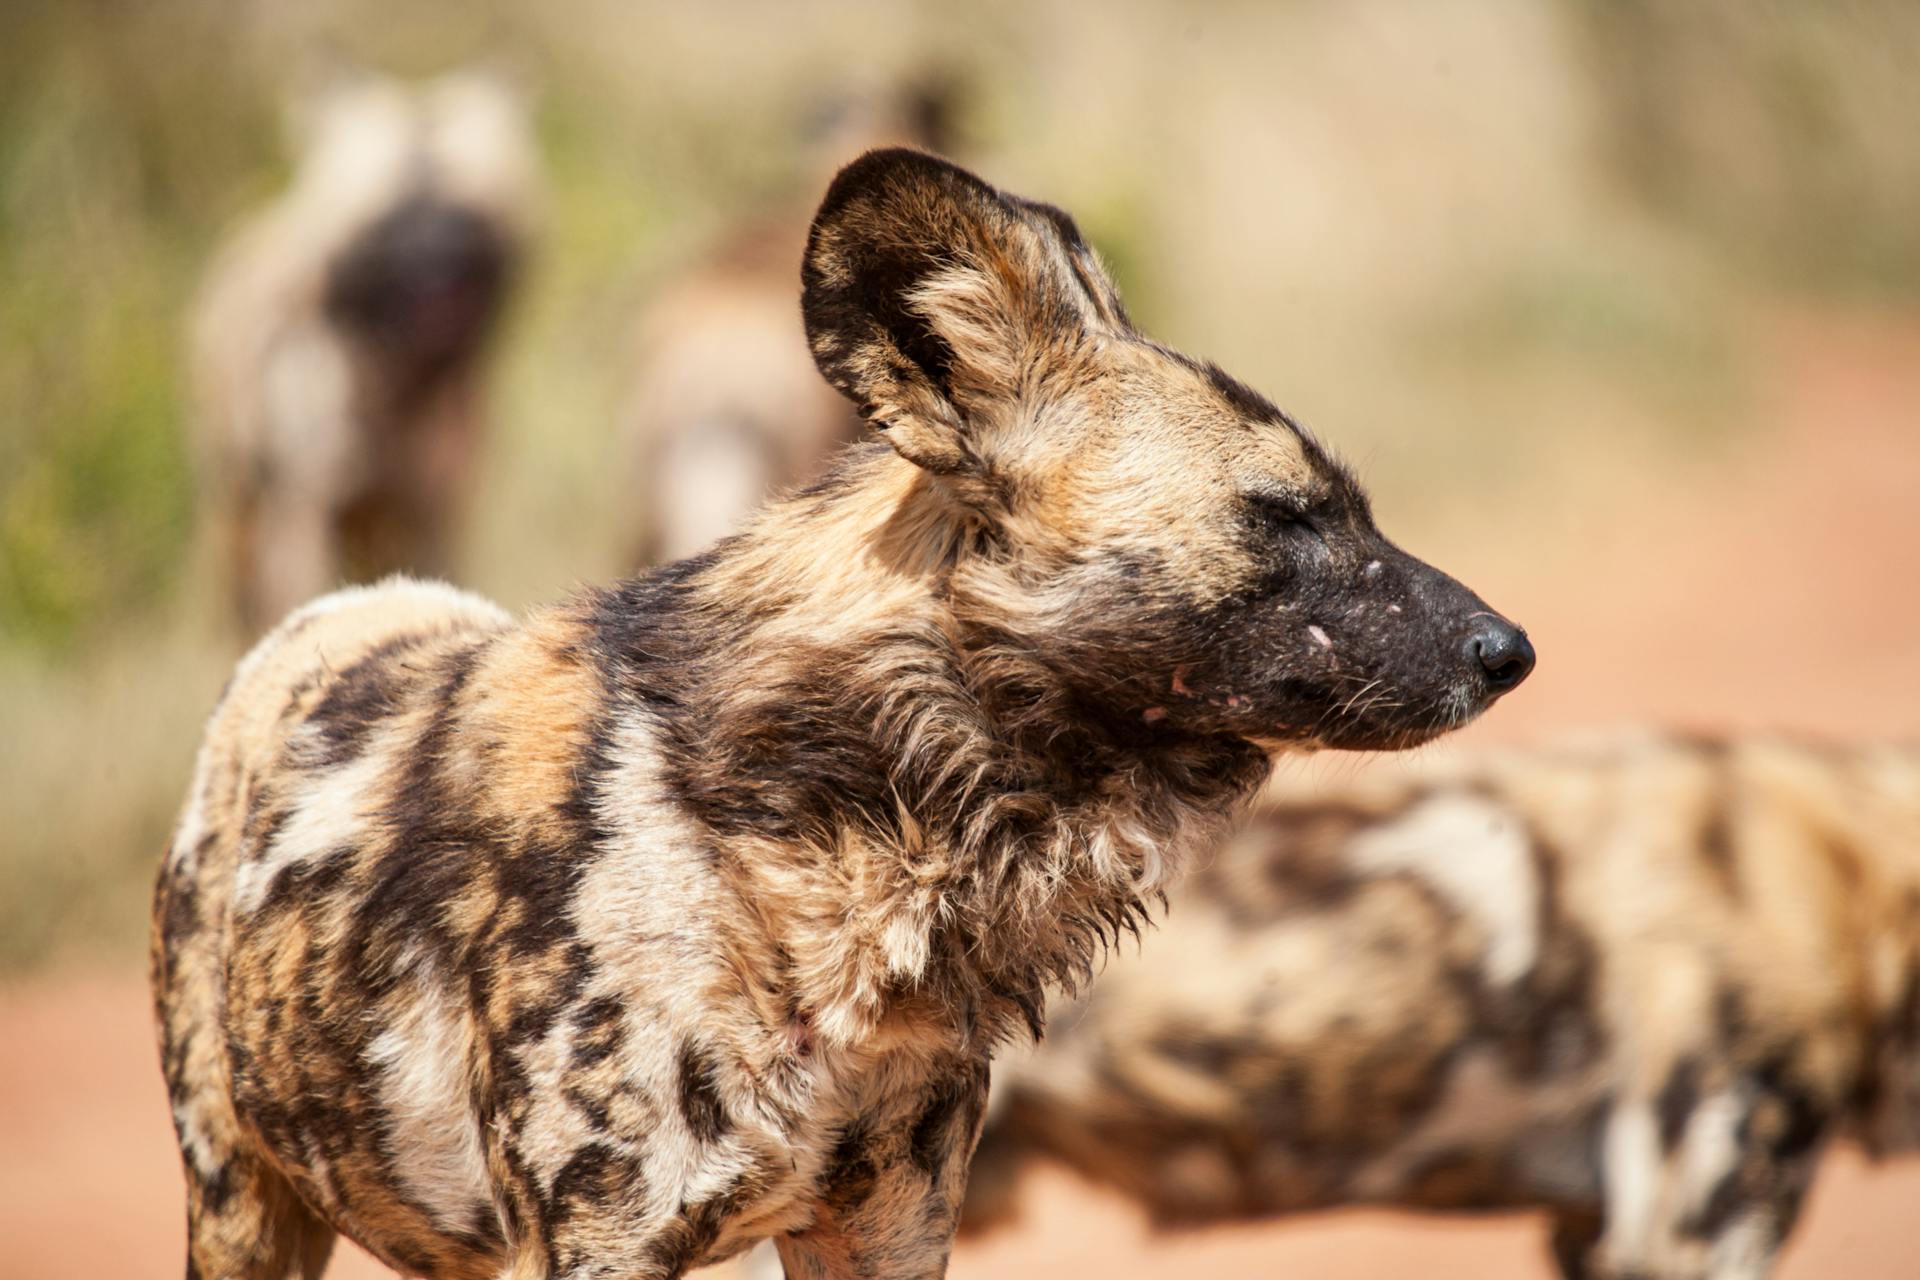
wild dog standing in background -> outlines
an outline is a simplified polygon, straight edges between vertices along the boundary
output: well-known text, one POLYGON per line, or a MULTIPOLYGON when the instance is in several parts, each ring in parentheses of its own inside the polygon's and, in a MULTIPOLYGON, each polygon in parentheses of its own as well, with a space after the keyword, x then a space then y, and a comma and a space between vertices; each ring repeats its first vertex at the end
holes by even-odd
POLYGON ((1755 1280, 1770 1271, 1826 1139, 1851 1131, 1877 1152, 1912 1148, 1920 1138, 1920 750, 1793 747, 1782 742, 1646 739, 1607 747, 1507 754, 1274 798, 1179 894, 1140 954, 1112 962, 1082 1004, 1056 1010, 1038 1053, 996 1065, 995 1100, 967 1208, 968 1225, 985 1226, 1006 1210, 1017 1169, 1044 1154, 1129 1193, 1165 1224, 1195 1224, 1363 1202, 1424 1208, 1546 1208, 1562 1273, 1570 1277, 1755 1280))
POLYGON ((793 1277, 941 1275, 985 1101, 990 1049, 1041 1020, 1046 988, 1084 978, 1105 937, 1134 924, 1193 847, 1213 847, 1278 750, 1409 747, 1472 718, 1531 668, 1526 639, 1461 586, 1384 540, 1354 479, 1251 389, 1138 333, 1070 219, 921 153, 882 150, 849 165, 828 190, 804 256, 804 323, 821 369, 885 435, 703 556, 514 620, 453 589, 402 582, 331 596, 294 615, 244 660, 216 711, 157 890, 153 966, 164 1065, 188 1176, 191 1266, 203 1277, 317 1274, 337 1230, 403 1271, 445 1277, 672 1277, 773 1236, 793 1277))
POLYGON ((488 74, 460 71, 416 88, 369 76, 333 87, 313 105, 291 189, 236 234, 209 272, 191 327, 204 503, 228 567, 237 613, 255 631, 324 589, 401 570, 446 573, 483 432, 481 356, 521 269, 535 200, 536 162, 522 104, 512 88, 488 74))
MULTIPOLYGON (((639 323, 634 368, 621 417, 620 444, 636 501, 627 521, 628 563, 634 570, 695 555, 734 529, 767 495, 813 478, 835 451, 861 436, 863 425, 846 400, 820 379, 795 319, 799 301, 793 267, 805 244, 808 209, 797 207, 760 215, 733 228, 702 258, 655 296, 639 323)), ((813 145, 823 176, 870 147, 899 144, 940 152, 948 149, 954 89, 945 79, 930 78, 889 95, 872 94, 842 102, 813 145)))

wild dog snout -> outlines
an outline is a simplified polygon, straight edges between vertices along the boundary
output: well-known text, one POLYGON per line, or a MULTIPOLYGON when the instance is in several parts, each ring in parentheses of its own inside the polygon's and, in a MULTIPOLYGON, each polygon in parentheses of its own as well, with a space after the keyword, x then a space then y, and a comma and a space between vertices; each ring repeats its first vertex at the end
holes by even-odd
POLYGON ((1490 693, 1496 697, 1518 686, 1531 672, 1535 664, 1535 652, 1525 630, 1500 617, 1489 614, 1480 620, 1468 642, 1468 654, 1479 664, 1490 693))

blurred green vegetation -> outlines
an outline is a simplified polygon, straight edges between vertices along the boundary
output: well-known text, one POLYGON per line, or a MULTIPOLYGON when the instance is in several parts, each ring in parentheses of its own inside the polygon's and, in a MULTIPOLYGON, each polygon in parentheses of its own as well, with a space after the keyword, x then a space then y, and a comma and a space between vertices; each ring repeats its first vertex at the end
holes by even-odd
POLYGON ((1451 494, 1523 491, 1551 455, 1621 445, 1614 416, 1558 413, 1560 405, 1625 405, 1663 441, 1710 439, 1742 422, 1748 317, 1768 306, 1863 294, 1903 307, 1920 295, 1920 7, 1891 0, 1804 6, 1781 0, 1570 0, 1427 7, 1405 0, 1345 6, 991 1, 980 5, 527 3, 211 0, 9 0, 0 7, 0 814, 0 969, 103 940, 134 946, 145 883, 189 767, 195 728, 234 655, 205 556, 196 554, 182 326, 201 268, 223 230, 285 180, 285 119, 314 67, 341 56, 415 75, 478 58, 504 62, 532 84, 549 186, 540 259, 499 351, 489 466, 467 557, 471 583, 516 606, 616 570, 623 477, 608 464, 631 320, 652 289, 743 209, 803 206, 823 177, 794 124, 829 93, 868 90, 934 65, 959 73, 963 153, 1010 186, 1071 207, 1118 273, 1137 318, 1169 339, 1215 356, 1333 430, 1414 522, 1447 520, 1451 494), (1469 459, 1467 439, 1502 441, 1469 459))
POLYGON ((213 225, 241 199, 270 183, 277 161, 255 96, 209 61, 204 31, 158 24, 156 8, 26 0, 0 17, 0 403, 6 404, 7 429, 0 437, 0 643, 61 646, 154 605, 180 572, 190 527, 191 489, 180 422, 179 321, 213 225), (164 59, 151 54, 167 34, 179 37, 164 59), (201 117, 220 120, 217 130, 195 128, 201 117))

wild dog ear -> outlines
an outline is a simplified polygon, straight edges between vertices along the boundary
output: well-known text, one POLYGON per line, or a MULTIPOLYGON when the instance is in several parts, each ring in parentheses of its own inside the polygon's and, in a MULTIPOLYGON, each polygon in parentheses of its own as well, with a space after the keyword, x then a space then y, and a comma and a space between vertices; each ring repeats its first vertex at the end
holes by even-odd
POLYGON ((871 151, 843 169, 831 185, 811 229, 803 267, 803 313, 810 346, 821 372, 911 461, 939 475, 985 472, 980 426, 988 406, 1003 406, 1026 386, 1037 361, 1057 358, 1098 331, 1125 328, 1125 312, 1068 215, 1054 208, 1002 194, 972 174, 938 157, 904 148, 871 151))

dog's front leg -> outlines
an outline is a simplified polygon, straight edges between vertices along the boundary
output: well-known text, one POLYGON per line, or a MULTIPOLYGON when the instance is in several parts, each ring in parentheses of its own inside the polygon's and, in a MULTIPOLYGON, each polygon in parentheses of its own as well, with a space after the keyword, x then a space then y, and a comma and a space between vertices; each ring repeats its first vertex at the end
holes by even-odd
POLYGON ((788 1280, 842 1280, 853 1277, 879 1277, 885 1280, 935 1280, 944 1275, 966 1185, 968 1165, 979 1136, 987 1094, 987 1070, 983 1062, 937 1080, 904 1104, 856 1122, 845 1132, 822 1179, 819 1208, 812 1226, 775 1242, 788 1280))
POLYGON ((1586 1257, 1562 1253, 1562 1270, 1579 1280, 1658 1276, 1665 1280, 1765 1280, 1794 1221, 1831 1119, 1820 1097, 1781 1071, 1748 1074, 1689 1100, 1669 1083, 1664 1107, 1645 1097, 1617 1100, 1607 1124, 1604 1158, 1607 1197, 1605 1230, 1586 1257))

